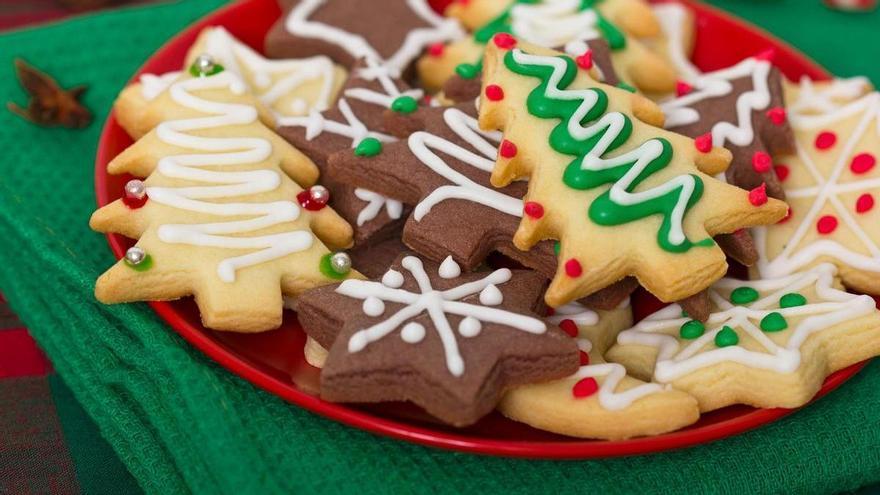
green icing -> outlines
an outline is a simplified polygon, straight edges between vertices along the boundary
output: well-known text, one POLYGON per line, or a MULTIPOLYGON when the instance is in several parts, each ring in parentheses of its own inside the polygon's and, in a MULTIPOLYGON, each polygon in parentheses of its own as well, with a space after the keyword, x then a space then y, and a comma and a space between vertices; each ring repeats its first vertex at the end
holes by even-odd
POLYGON ((548 137, 551 147, 558 152, 577 157, 565 168, 562 181, 571 188, 583 190, 609 185, 613 186, 593 200, 588 209, 588 217, 597 225, 612 226, 624 224, 656 215, 662 215, 662 222, 656 238, 660 247, 670 252, 684 252, 695 246, 707 247, 715 245, 710 238, 693 243, 681 234, 683 216, 701 198, 704 186, 702 181, 697 175, 683 174, 675 177, 663 184, 639 193, 644 197, 635 200, 631 194, 647 178, 668 166, 673 156, 672 145, 664 138, 654 138, 644 142, 639 148, 621 155, 628 158, 615 160, 603 156, 627 142, 632 133, 632 121, 627 115, 617 112, 607 113, 608 95, 601 89, 566 90, 578 74, 576 63, 570 57, 539 57, 539 59, 561 61, 564 68, 548 63, 517 62, 514 58, 518 50, 512 50, 505 53, 504 64, 514 73, 539 79, 540 83, 527 97, 527 107, 530 114, 540 118, 561 120, 548 137), (583 115, 577 124, 580 129, 587 123, 595 121, 585 128, 585 137, 576 137, 569 132, 570 120, 576 115, 583 115), (612 188, 630 193, 627 203, 611 197, 612 188), (589 108, 581 109, 591 101, 589 108))
POLYGON ((367 137, 360 142, 355 149, 354 152, 355 156, 371 157, 379 154, 382 150, 382 144, 377 138, 367 137))
POLYGON ((341 273, 335 270, 331 262, 332 253, 328 253, 321 257, 319 264, 319 270, 322 274, 331 279, 338 280, 346 279, 349 272, 341 273))
POLYGON ((224 67, 220 64, 216 63, 212 66, 210 70, 206 72, 202 72, 198 67, 196 63, 192 63, 189 68, 189 73, 194 77, 207 77, 212 76, 224 71, 224 67))
POLYGON ((482 57, 476 64, 462 63, 456 66, 455 71, 457 75, 464 79, 472 79, 481 73, 482 69, 482 57))
POLYGON ((807 302, 806 298, 802 295, 798 293, 788 293, 781 297, 779 304, 781 308, 787 308, 801 306, 806 304, 807 302))
POLYGON ((153 260, 150 254, 146 254, 139 264, 134 264, 130 262, 125 258, 122 258, 127 266, 132 269, 139 272, 143 272, 149 270, 153 265, 153 260))
POLYGON ((758 291, 751 287, 744 286, 736 289, 730 294, 730 301, 738 305, 750 303, 757 300, 759 297, 758 291))
POLYGON ((680 328, 680 334, 681 338, 690 340, 695 339, 703 335, 705 331, 705 327, 703 323, 697 320, 690 320, 682 325, 680 328))
POLYGON ((730 346, 737 345, 739 341, 739 338, 736 332, 730 327, 725 325, 722 330, 717 333, 714 339, 716 346, 721 347, 726 347, 730 346))
POLYGON ((783 315, 778 312, 772 312, 768 314, 761 320, 760 325, 761 329, 766 332, 777 332, 786 329, 788 326, 787 322, 783 315))
POLYGON ((391 109, 395 112, 405 114, 409 114, 415 112, 418 107, 418 103, 414 97, 406 95, 398 96, 391 104, 391 109))
POLYGON ((555 241, 557 242, 554 242, 554 253, 557 255, 555 256, 559 256, 561 249, 561 244, 559 241, 555 241))
POLYGON ((636 93, 636 88, 624 82, 619 82, 616 86, 619 88, 632 93, 636 93))

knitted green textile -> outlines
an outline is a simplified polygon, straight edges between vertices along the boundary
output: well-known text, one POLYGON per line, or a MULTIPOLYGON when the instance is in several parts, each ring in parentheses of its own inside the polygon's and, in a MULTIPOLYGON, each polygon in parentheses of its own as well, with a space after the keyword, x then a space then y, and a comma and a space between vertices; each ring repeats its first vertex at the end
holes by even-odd
MULTIPOLYGON (((842 388, 808 408, 768 427, 709 445, 657 455, 600 461, 566 462, 514 460, 453 453, 381 438, 318 417, 258 390, 212 363, 177 337, 145 304, 103 306, 92 296, 93 281, 114 260, 103 237, 88 230, 87 221, 94 207, 93 163, 100 126, 117 92, 145 58, 170 36, 222 2, 215 0, 188 1, 83 17, 37 29, 0 35, 0 99, 24 102, 24 95, 12 76, 12 57, 21 56, 58 77, 62 85, 90 84, 85 103, 97 112, 96 121, 85 131, 40 129, 3 110, 0 115, 0 287, 88 412, 144 489, 151 493, 394 493, 423 492, 512 493, 516 492, 587 493, 827 492, 851 489, 880 481, 880 361, 871 365, 842 388)), ((798 5, 798 29, 790 35, 837 68, 853 73, 869 69, 857 64, 878 58, 843 50, 848 44, 877 51, 876 39, 850 25, 836 27, 863 37, 820 47, 808 26, 820 26, 828 14, 815 1, 779 1, 765 8, 798 5)), ((735 5, 756 15, 760 7, 742 2, 717 2, 735 5)))

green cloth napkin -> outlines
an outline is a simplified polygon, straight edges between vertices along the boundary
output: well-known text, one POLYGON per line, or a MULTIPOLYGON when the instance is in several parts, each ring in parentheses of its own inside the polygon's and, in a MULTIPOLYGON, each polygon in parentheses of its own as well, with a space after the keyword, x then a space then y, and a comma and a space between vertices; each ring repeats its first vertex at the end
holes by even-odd
MULTIPOLYGON (((880 481, 880 361, 874 363, 839 390, 802 411, 772 425, 713 444, 658 455, 597 461, 563 462, 515 460, 447 452, 382 438, 320 418, 259 390, 217 366, 181 340, 143 304, 103 306, 92 297, 93 280, 114 260, 103 236, 88 231, 87 220, 94 207, 93 163, 100 126, 121 86, 152 51, 181 28, 221 3, 217 0, 189 0, 184 2, 105 13, 0 36, 0 99, 23 102, 24 96, 12 75, 12 57, 22 56, 59 78, 62 85, 90 84, 84 103, 96 111, 97 121, 84 131, 41 129, 1 110, 0 119, 0 287, 80 401, 144 489, 152 493, 381 493, 436 492, 503 493, 544 491, 555 493, 690 492, 787 493, 844 491, 880 481)), ((818 0, 760 2, 720 1, 779 31, 842 74, 871 72, 878 79, 876 35, 867 28, 878 16, 840 18, 823 10, 818 0), (825 39, 833 32, 846 32, 849 38, 825 39), (782 19, 769 18, 774 11, 786 14, 782 19)))

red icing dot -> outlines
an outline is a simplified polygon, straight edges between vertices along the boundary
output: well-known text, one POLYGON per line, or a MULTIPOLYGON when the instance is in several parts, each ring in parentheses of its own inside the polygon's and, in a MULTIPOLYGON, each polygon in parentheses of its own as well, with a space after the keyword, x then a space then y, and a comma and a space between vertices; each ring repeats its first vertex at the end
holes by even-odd
POLYGON ((697 150, 703 153, 707 153, 711 150, 713 146, 712 137, 711 133, 707 133, 697 137, 694 142, 697 150))
POLYGON ((592 51, 588 49, 588 50, 581 55, 576 57, 575 61, 576 65, 582 69, 587 70, 591 69, 593 66, 593 58, 592 51))
POLYGON ((564 267, 566 274, 570 277, 575 278, 581 276, 583 271, 582 266, 578 260, 573 258, 566 261, 564 267))
POLYGON ((499 86, 494 84, 489 84, 485 89, 485 94, 487 98, 491 101, 501 101, 504 97, 504 93, 503 89, 499 86))
POLYGON ((576 338, 578 335, 578 330, 577 326, 573 320, 569 319, 565 319, 560 322, 558 326, 562 330, 572 338, 576 338))
POLYGON ((871 153, 861 153, 852 158, 850 166, 851 171, 856 174, 863 174, 871 170, 876 164, 876 159, 871 153))
POLYGON ((856 213, 865 213, 869 211, 873 208, 875 204, 875 200, 872 194, 868 193, 864 193, 857 199, 856 204, 856 213))
POLYGON ((777 222, 777 224, 781 224, 787 222, 791 217, 793 213, 791 207, 789 206, 787 210, 787 212, 785 216, 777 222))
POLYGON ((324 186, 313 186, 298 193, 296 197, 299 204, 305 209, 311 211, 318 211, 325 207, 329 201, 329 194, 324 186))
POLYGON ((148 196, 145 192, 142 197, 131 196, 127 194, 124 194, 121 199, 126 206, 131 209, 138 209, 144 206, 148 199, 148 196))
POLYGON ((780 107, 773 107, 766 112, 768 119, 774 124, 778 126, 783 125, 786 121, 787 116, 784 108, 780 107))
POLYGON ((553 316, 555 313, 555 309, 551 307, 547 307, 546 310, 546 316, 553 316))
POLYGON ((441 57, 445 50, 445 45, 442 43, 434 43, 429 46, 427 50, 428 54, 433 57, 441 57))
POLYGON ((755 171, 759 173, 764 173, 769 172, 772 166, 772 160, 769 154, 761 151, 758 151, 753 154, 752 160, 752 164, 755 171))
POLYGON ((514 143, 506 139, 501 142, 499 149, 499 155, 504 158, 513 158, 517 153, 517 147, 514 143))
POLYGON ((579 355, 580 363, 581 366, 586 366, 590 364, 590 361, 589 354, 583 351, 579 351, 579 355))
POLYGON ((836 217, 832 215, 824 215, 818 220, 817 225, 817 231, 821 234, 825 235, 830 234, 836 229, 838 225, 838 221, 836 217))
POLYGON ((815 146, 817 149, 824 150, 828 149, 834 146, 836 142, 837 138, 836 134, 830 131, 821 131, 817 136, 815 140, 815 146))
POLYGON ((544 208, 540 203, 534 202, 529 201, 524 204, 524 214, 532 218, 539 219, 543 217, 544 213, 544 208))
POLYGON ((752 205, 756 206, 760 206, 767 203, 768 198, 766 192, 766 183, 762 183, 761 185, 753 189, 749 193, 749 200, 752 205))
POLYGON ((765 61, 772 62, 776 55, 776 49, 770 48, 759 53, 754 56, 754 58, 761 61, 765 61))
POLYGON ((693 86, 683 81, 676 81, 676 96, 681 97, 690 93, 693 91, 693 86))
POLYGON ((517 42, 515 38, 508 33, 498 33, 493 37, 493 41, 496 46, 503 49, 510 49, 516 46, 517 42))
POLYGON ((775 172, 780 182, 784 182, 788 177, 790 173, 790 170, 788 166, 780 164, 775 166, 774 167, 775 172))
POLYGON ((575 398, 583 398, 588 397, 594 394, 598 391, 598 384, 593 377, 588 377, 580 380, 573 386, 572 393, 575 398))

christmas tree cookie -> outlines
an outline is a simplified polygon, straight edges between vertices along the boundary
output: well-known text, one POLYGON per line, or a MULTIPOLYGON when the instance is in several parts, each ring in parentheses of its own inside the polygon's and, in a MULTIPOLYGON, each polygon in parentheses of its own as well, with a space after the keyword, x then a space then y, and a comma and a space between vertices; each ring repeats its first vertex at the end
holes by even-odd
MULTIPOLYGON (((791 214, 775 225, 754 229, 753 234, 761 256, 755 272, 764 278, 785 276, 824 262, 836 264, 844 285, 860 292, 880 295, 880 205, 880 166, 876 163, 880 156, 880 93, 870 93, 847 104, 837 104, 827 101, 820 107, 813 103, 794 102, 795 108, 803 108, 806 113, 792 112, 790 118, 797 140, 797 154, 777 158, 777 173, 786 192, 791 214), (828 109, 830 103, 831 111, 818 111, 819 107, 828 109)), ((802 92, 801 97, 808 97, 810 92, 802 92)))
POLYGON ((603 37, 610 46, 614 63, 623 81, 645 91, 660 92, 672 90, 675 83, 675 71, 665 60, 647 48, 643 42, 661 36, 661 30, 648 4, 641 0, 473 0, 467 2, 457 2, 449 7, 448 13, 461 19, 469 25, 482 20, 483 24, 473 28, 473 35, 445 45, 439 44, 430 47, 427 54, 420 59, 418 66, 421 81, 430 89, 438 89, 454 74, 467 78, 477 77, 480 72, 484 47, 497 33, 508 33, 533 44, 562 50, 586 63, 589 56, 588 40, 603 37))
POLYGON ((610 311, 595 312, 574 303, 559 308, 549 320, 576 340, 580 353, 580 368, 571 376, 558 380, 521 386, 507 392, 497 408, 511 419, 524 422, 534 427, 570 436, 588 438, 619 439, 658 434, 679 429, 696 421, 700 417, 697 401, 687 394, 656 383, 647 383, 627 375, 625 368, 621 364, 607 362, 602 355, 614 342, 618 332, 631 325, 632 317, 628 304, 610 311))
POLYGON ((739 403, 760 407, 798 407, 811 400, 829 373, 880 354, 880 315, 871 296, 850 294, 841 290, 834 265, 822 264, 805 271, 782 277, 750 281, 723 278, 710 291, 714 311, 706 323, 700 323, 682 315, 680 307, 672 304, 618 335, 616 344, 605 357, 622 364, 635 376, 666 384, 695 396, 703 412, 739 403))
POLYGON ((521 43, 514 45, 490 42, 485 55, 484 89, 480 109, 481 128, 503 130, 505 138, 519 150, 514 157, 500 157, 493 170, 492 184, 501 187, 521 177, 530 177, 528 193, 524 200, 534 214, 524 216, 513 242, 524 250, 547 238, 560 240, 559 268, 545 298, 553 308, 592 293, 631 274, 644 286, 663 301, 681 300, 700 291, 725 274, 727 266, 723 252, 711 238, 717 234, 733 232, 744 227, 775 222, 785 216, 786 204, 767 197, 762 187, 748 192, 712 178, 725 169, 730 159, 729 151, 652 126, 663 122, 662 114, 652 102, 622 89, 601 85, 581 71, 573 58, 521 43))
POLYGON ((329 192, 321 186, 311 186, 318 173, 313 163, 260 122, 259 100, 247 92, 243 80, 205 56, 151 99, 145 98, 139 85, 125 90, 115 111, 121 122, 137 121, 137 128, 155 126, 108 165, 110 174, 128 174, 141 178, 127 182, 123 197, 94 212, 89 225, 97 231, 118 233, 139 240, 122 259, 99 278, 96 285, 96 298, 106 303, 175 299, 194 294, 205 326, 219 330, 254 332, 276 328, 281 322, 282 294, 294 296, 307 289, 354 275, 347 255, 328 251, 351 245, 351 227, 326 205, 329 192))

